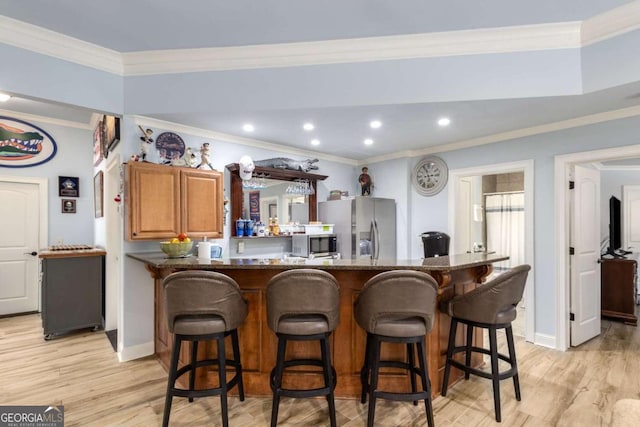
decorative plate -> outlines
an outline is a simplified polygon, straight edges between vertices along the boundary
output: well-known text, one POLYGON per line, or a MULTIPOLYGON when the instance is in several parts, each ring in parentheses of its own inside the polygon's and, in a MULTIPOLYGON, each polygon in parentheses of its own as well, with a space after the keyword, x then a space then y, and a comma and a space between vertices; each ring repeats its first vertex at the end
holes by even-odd
POLYGON ((448 178, 448 168, 444 160, 436 156, 427 156, 420 160, 413 169, 412 176, 412 181, 414 186, 419 193, 424 196, 432 196, 438 194, 446 185, 448 178))
POLYGON ((156 139, 156 148, 158 151, 160 159, 169 162, 172 160, 176 160, 183 156, 185 151, 185 144, 180 136, 172 132, 163 132, 156 139))

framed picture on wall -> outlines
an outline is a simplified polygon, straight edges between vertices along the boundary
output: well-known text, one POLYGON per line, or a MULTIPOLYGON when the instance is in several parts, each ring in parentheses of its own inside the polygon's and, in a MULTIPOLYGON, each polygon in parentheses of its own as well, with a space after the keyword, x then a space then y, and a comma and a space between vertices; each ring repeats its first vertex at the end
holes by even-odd
POLYGON ((105 142, 106 146, 106 150, 107 156, 109 152, 113 151, 119 142, 120 140, 120 118, 114 116, 104 115, 103 117, 105 142))
POLYGON ((76 177, 58 176, 59 184, 59 197, 79 197, 79 179, 80 178, 76 177))
POLYGON ((94 177, 94 214, 95 218, 99 218, 104 216, 103 209, 103 172, 99 171, 94 177))
POLYGON ((104 149, 103 126, 103 121, 99 121, 94 131, 93 140, 93 156, 94 166, 96 166, 101 162, 104 157, 104 149))
POLYGON ((62 199, 61 202, 61 209, 62 213, 76 213, 76 200, 74 199, 62 199))

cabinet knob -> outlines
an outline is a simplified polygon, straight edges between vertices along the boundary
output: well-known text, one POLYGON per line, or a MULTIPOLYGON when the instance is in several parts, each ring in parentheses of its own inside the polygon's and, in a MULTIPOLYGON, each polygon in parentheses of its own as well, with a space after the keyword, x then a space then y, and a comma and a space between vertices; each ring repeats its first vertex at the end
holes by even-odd
POLYGON ((26 254, 33 256, 36 256, 38 253, 36 251, 32 251, 32 252, 23 253, 26 254))

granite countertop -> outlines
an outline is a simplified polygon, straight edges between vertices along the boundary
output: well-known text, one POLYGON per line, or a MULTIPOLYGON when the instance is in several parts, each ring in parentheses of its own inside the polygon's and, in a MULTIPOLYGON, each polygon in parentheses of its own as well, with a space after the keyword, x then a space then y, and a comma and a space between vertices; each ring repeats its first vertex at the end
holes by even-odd
POLYGON ((227 258, 204 260, 194 256, 182 258, 168 258, 163 252, 147 252, 143 253, 128 253, 127 256, 157 268, 181 268, 204 269, 235 269, 310 268, 317 268, 331 270, 378 270, 409 269, 433 271, 448 271, 466 268, 477 265, 484 265, 506 260, 509 256, 483 253, 468 253, 422 259, 403 260, 389 259, 372 260, 368 259, 329 259, 281 258, 227 258))

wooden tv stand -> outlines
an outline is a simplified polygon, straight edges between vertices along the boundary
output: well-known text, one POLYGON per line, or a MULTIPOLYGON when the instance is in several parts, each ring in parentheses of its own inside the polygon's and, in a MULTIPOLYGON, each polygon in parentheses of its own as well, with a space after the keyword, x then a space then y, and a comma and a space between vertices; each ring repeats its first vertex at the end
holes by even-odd
POLYGON ((636 291, 637 261, 634 259, 613 258, 615 259, 601 259, 601 315, 614 320, 618 320, 631 325, 637 326, 637 317, 635 313, 636 305, 636 291))

